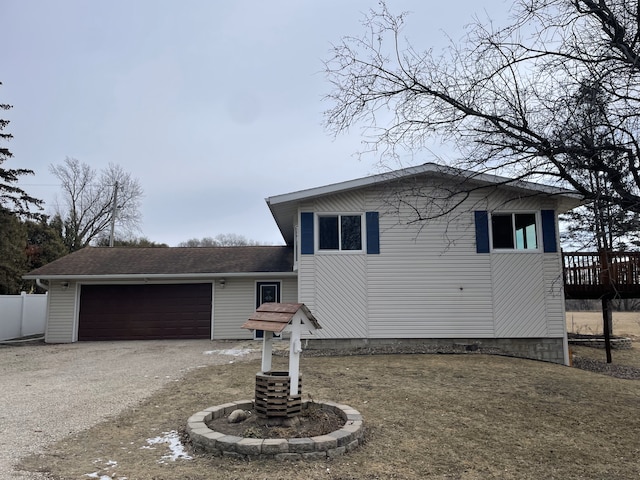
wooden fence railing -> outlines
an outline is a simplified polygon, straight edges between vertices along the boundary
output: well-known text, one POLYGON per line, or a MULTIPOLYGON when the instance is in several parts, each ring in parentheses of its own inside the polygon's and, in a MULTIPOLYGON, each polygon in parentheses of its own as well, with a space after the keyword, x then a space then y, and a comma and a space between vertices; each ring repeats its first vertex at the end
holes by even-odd
POLYGON ((608 293, 614 294, 623 293, 640 292, 640 252, 564 252, 563 257, 563 272, 565 291, 568 295, 573 295, 592 293, 597 296, 608 293))

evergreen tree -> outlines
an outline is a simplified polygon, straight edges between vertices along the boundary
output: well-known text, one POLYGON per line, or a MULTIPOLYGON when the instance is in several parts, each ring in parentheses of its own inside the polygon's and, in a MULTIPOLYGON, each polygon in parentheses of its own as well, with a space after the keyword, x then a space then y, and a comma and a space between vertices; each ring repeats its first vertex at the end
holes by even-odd
POLYGON ((38 221, 28 221, 24 224, 27 236, 26 255, 28 270, 33 270, 53 261, 69 253, 64 243, 59 226, 60 221, 58 217, 54 217, 54 219, 49 222, 44 218, 38 221))
POLYGON ((15 214, 4 208, 0 207, 0 294, 16 294, 20 292, 22 284, 21 276, 27 271, 27 264, 25 252, 26 240, 26 229, 15 214))
MULTIPOLYGON (((35 198, 27 194, 23 189, 19 188, 16 184, 21 176, 28 175, 32 175, 34 172, 28 169, 6 169, 1 167, 2 164, 13 157, 12 153, 6 145, 13 137, 10 133, 5 132, 5 129, 10 122, 8 120, 0 118, 0 206, 9 212, 24 216, 35 216, 31 211, 31 207, 41 208, 42 201, 35 198)), ((7 111, 13 107, 8 104, 0 103, 0 111, 7 111)))

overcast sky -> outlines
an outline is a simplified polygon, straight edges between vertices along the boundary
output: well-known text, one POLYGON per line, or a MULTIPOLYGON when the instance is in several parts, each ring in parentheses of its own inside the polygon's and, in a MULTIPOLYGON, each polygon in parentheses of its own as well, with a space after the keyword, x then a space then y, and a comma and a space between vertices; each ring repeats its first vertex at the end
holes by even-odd
MULTIPOLYGON (((330 106, 321 99, 331 88, 322 71, 332 45, 343 36, 364 33, 361 23, 364 13, 377 6, 376 0, 247 0, 243 1, 197 0, 0 0, 0 16, 3 20, 0 102, 15 107, 2 116, 12 122, 5 130, 15 136, 9 146, 14 156, 2 168, 29 168, 36 173, 20 182, 25 190, 46 202, 45 212, 51 213, 59 189, 47 166, 62 163, 68 155, 99 169, 114 161, 139 180, 143 188, 141 236, 173 246, 184 240, 232 232, 263 243, 282 244, 282 239, 263 198, 378 173, 375 157, 354 158, 361 144, 357 129, 335 140, 322 127, 322 112, 330 106)), ((418 49, 439 48, 446 44, 445 32, 458 39, 475 14, 503 20, 511 3, 503 0, 438 2, 419 0, 387 0, 392 12, 411 11, 406 34, 418 49)), ((434 160, 427 152, 415 164, 434 160)))

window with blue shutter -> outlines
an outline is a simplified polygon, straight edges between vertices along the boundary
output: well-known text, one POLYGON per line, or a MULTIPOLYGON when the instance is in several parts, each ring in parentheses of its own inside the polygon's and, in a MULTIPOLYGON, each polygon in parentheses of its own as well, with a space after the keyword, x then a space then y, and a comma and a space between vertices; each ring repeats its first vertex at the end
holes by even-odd
POLYGON ((315 253, 316 246, 314 242, 318 242, 317 249, 321 251, 346 252, 365 252, 369 254, 380 254, 379 224, 379 212, 367 212, 363 214, 317 214, 317 226, 318 230, 317 239, 314 230, 316 226, 313 212, 301 212, 300 217, 300 255, 311 255, 315 253), (366 244, 363 246, 363 228, 366 228, 366 244))

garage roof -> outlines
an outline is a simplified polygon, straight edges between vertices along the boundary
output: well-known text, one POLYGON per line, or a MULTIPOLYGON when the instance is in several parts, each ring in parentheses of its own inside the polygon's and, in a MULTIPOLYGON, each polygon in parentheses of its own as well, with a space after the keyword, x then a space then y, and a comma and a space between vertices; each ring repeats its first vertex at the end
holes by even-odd
POLYGON ((106 277, 182 276, 225 275, 257 273, 280 273, 293 272, 293 249, 285 246, 243 246, 241 247, 204 247, 188 248, 178 247, 156 248, 122 247, 87 247, 30 272, 23 278, 28 279, 106 277))

